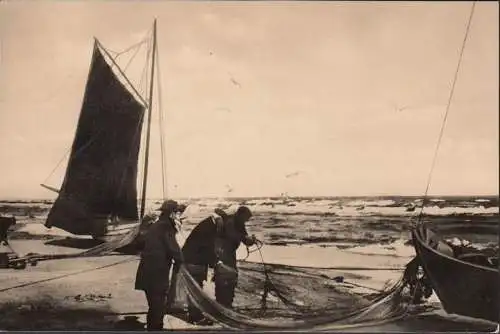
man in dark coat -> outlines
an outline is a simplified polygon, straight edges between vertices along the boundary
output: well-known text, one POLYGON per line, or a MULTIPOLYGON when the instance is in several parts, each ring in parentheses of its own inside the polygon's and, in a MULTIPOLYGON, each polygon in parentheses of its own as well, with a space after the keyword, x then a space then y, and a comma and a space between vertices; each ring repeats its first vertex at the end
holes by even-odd
MULTIPOLYGON (((202 221, 195 227, 186 240, 182 250, 187 270, 202 288, 203 282, 207 279, 208 267, 215 267, 215 290, 216 300, 223 305, 231 308, 237 281, 236 251, 242 242, 249 247, 255 243, 255 237, 248 236, 245 224, 252 216, 250 210, 244 206, 240 206, 234 215, 227 215, 223 210, 216 210, 216 214, 207 218, 202 221), (226 275, 224 269, 229 270, 230 275, 226 275)), ((203 315, 195 306, 190 303, 188 307, 189 317, 189 321, 193 323, 210 323, 203 319, 203 315)))
POLYGON ((176 266, 180 265, 183 261, 182 253, 175 237, 177 230, 175 224, 174 215, 184 208, 179 206, 177 202, 169 200, 163 203, 160 209, 161 213, 158 221, 152 224, 149 228, 144 237, 144 247, 141 253, 141 258, 136 275, 135 290, 144 290, 148 303, 147 326, 147 330, 162 330, 165 307, 165 301, 169 285, 169 275, 173 259, 176 266))
POLYGON ((240 206, 234 215, 225 216, 224 224, 218 227, 215 242, 216 262, 214 270, 215 288, 215 296, 217 301, 225 307, 232 308, 234 297, 235 289, 237 285, 238 276, 236 252, 242 242, 248 247, 255 244, 256 240, 254 235, 250 236, 248 235, 245 224, 252 216, 251 211, 245 206, 240 206))
POLYGON ((12 217, 0 217, 0 244, 3 244, 8 245, 8 239, 7 237, 9 228, 14 225, 16 224, 16 219, 13 215, 12 217))

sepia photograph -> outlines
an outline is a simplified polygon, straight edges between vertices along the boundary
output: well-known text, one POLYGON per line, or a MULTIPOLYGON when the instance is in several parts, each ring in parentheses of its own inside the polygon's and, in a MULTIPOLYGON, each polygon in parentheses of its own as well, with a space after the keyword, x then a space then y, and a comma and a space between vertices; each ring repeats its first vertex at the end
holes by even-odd
POLYGON ((495 1, 133 1, 38 1, 0 0, 0 331, 203 331, 427 333, 432 332, 498 332, 500 320, 499 111, 499 3, 495 1))

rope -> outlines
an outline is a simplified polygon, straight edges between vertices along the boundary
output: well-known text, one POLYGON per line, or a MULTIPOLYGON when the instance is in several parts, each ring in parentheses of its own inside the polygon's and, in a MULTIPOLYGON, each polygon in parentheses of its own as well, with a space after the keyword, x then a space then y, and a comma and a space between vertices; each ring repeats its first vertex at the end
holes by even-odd
POLYGON ((443 135, 451 104, 453 97, 458 76, 460 69, 465 48, 468 37, 476 3, 475 0, 472 5, 464 37, 460 51, 457 67, 454 76, 446 108, 437 143, 432 162, 430 171, 428 177, 427 183, 420 213, 418 217, 418 221, 421 221, 428 193, 430 186, 432 175, 434 169, 443 135))
MULTIPOLYGON (((150 32, 148 32, 145 38, 141 42, 134 44, 137 48, 135 52, 125 67, 123 72, 125 72, 131 63, 138 53, 142 44, 148 42, 148 46, 146 58, 146 63, 144 67, 143 66, 143 70, 142 77, 146 71, 148 67, 149 61, 150 48, 148 36, 150 32)), ((118 190, 118 194, 122 194, 123 188, 127 174, 127 169, 125 169, 122 176, 118 190)), ((140 124, 144 123, 145 116, 145 112, 144 112, 138 125, 136 131, 134 135, 134 141, 136 136, 141 133, 141 129, 140 124)), ((128 156, 127 162, 131 162, 132 150, 128 156)), ((138 89, 142 91, 142 78, 141 78, 138 89)), ((133 45, 121 53, 127 52, 135 46, 133 45)), ((118 56, 114 59, 116 60, 118 56)), ((146 92, 142 92, 145 94, 146 92)), ((140 191, 143 189, 139 189, 140 191)))
MULTIPOLYGON (((116 55, 113 59, 116 61, 117 58, 123 54, 124 54, 130 51, 135 48, 139 48, 143 43, 147 42, 147 38, 145 38, 140 41, 134 44, 119 52, 117 52, 108 48, 106 48, 107 51, 112 53, 116 55)), ((147 35, 150 33, 148 32, 146 35, 147 35)))
POLYGON ((151 50, 151 41, 148 41, 147 47, 146 58, 146 63, 141 74, 139 85, 144 92, 145 90, 145 95, 147 92, 147 88, 148 90, 147 83, 147 79, 149 66, 149 62, 151 50), (143 87, 143 85, 146 85, 146 87, 143 87))
POLYGON ((161 79, 160 66, 158 46, 157 44, 156 51, 156 56, 157 60, 156 64, 157 68, 158 100, 159 125, 160 137, 161 158, 162 176, 162 183, 163 197, 164 201, 167 198, 166 169, 165 153, 164 132, 163 123, 162 92, 161 79))
POLYGON ((357 287, 363 288, 366 289, 377 292, 382 293, 385 291, 377 289, 374 288, 359 284, 349 281, 343 280, 342 283, 343 283, 357 287))
POLYGON ((250 255, 250 254, 255 252, 259 250, 263 247, 264 243, 262 241, 258 240, 256 240, 257 248, 252 250, 251 250, 249 246, 246 246, 246 250, 247 254, 244 259, 238 260, 239 261, 246 261, 250 255))
POLYGON ((266 266, 261 249, 264 243, 258 240, 256 241, 262 245, 256 249, 259 253, 264 270, 265 280, 265 287, 261 302, 262 307, 264 308, 268 307, 266 305, 267 296, 269 292, 274 291, 277 298, 279 298, 288 308, 293 309, 300 310, 300 308, 280 293, 280 292, 275 286, 269 275, 269 272, 266 266))
MULTIPOLYGON (((398 271, 403 270, 406 268, 392 267, 362 267, 340 266, 325 267, 307 266, 299 266, 293 265, 294 268, 301 269, 305 269, 328 270, 334 270, 357 271, 365 271, 363 270, 370 271, 398 271)), ((281 264, 273 264, 271 265, 277 266, 288 267, 287 265, 281 264)), ((272 264, 270 263, 264 263, 267 264, 272 264)), ((249 261, 247 262, 251 262, 253 261, 249 261)))
POLYGON ((129 60, 125 67, 123 71, 126 72, 129 66, 138 53, 141 48, 139 45, 135 51, 135 52, 129 60))
POLYGON ((103 51, 103 56, 108 58, 111 64, 108 63, 111 69, 116 66, 118 73, 114 73, 116 77, 124 86, 128 86, 129 92, 133 95, 135 94, 134 98, 137 98, 139 103, 141 103, 145 106, 148 106, 148 103, 144 97, 140 94, 135 86, 131 82, 120 66, 116 63, 115 59, 111 56, 107 49, 103 47, 101 43, 96 39, 97 46, 103 51), (124 81, 124 82, 120 80, 119 74, 124 81))
POLYGON ((128 258, 114 263, 101 266, 89 269, 87 269, 71 273, 45 279, 26 283, 21 284, 16 286, 0 289, 0 292, 3 292, 19 288, 33 285, 50 281, 76 275, 101 269, 107 268, 118 265, 123 263, 130 262, 134 260, 137 260, 137 256, 132 258, 128 258))
POLYGON ((64 154, 61 158, 57 164, 53 169, 42 183, 43 184, 45 184, 53 174, 54 174, 56 170, 70 153, 72 148, 72 145, 70 145, 67 149, 64 154))
MULTIPOLYGON (((151 51, 152 47, 151 42, 148 38, 148 46, 146 58, 146 63, 144 67, 141 79, 139 85, 142 86, 144 82, 145 86, 144 90, 145 97, 147 95, 149 87, 147 86, 149 76, 149 72, 148 70, 150 62, 151 56, 151 51)), ((143 179, 144 171, 144 168, 138 169, 138 173, 137 178, 140 178, 139 187, 138 191, 141 195, 142 193, 144 185, 143 179)), ((145 155, 145 150, 141 150, 140 157, 141 166, 145 163, 146 156, 145 155)), ((146 130, 141 132, 142 137, 141 142, 146 142, 146 130)), ((143 118, 146 120, 146 117, 143 118)))
MULTIPOLYGON (((104 132, 105 128, 101 128, 98 132, 91 137, 88 142, 87 142, 79 148, 73 153, 72 159, 74 159, 83 151, 92 144, 99 135, 104 132)), ((55 171, 72 150, 73 146, 74 145, 71 145, 58 163, 54 168, 47 178, 43 181, 43 183, 47 182, 48 179, 52 176, 55 171)))

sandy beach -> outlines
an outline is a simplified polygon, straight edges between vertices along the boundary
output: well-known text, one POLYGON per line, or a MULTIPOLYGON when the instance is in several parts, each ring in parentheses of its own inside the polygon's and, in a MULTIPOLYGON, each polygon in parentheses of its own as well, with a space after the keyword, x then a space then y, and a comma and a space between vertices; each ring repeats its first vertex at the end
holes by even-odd
MULTIPOLYGON (((353 292, 361 295, 378 290, 400 278, 404 266, 415 254, 413 247, 408 243, 408 228, 413 212, 406 212, 406 201, 370 200, 296 200, 293 204, 267 200, 246 201, 256 214, 247 229, 264 241, 262 256, 267 263, 314 267, 336 267, 330 274, 344 277, 345 283, 338 283, 353 292), (362 270, 345 269, 354 267, 366 269, 362 270)), ((108 256, 44 261, 23 270, 0 269, 0 286, 2 317, 0 321, 0 330, 53 330, 57 329, 92 330, 131 330, 144 328, 147 306, 143 293, 133 289, 139 256, 116 253, 108 256)), ((19 221, 11 233, 10 246, 20 256, 30 253, 49 254, 72 254, 91 247, 95 243, 88 237, 77 237, 56 228, 48 229, 42 226, 51 203, 4 203, 0 205, 3 215, 15 214, 19 221)), ((356 327, 347 331, 393 332, 404 331, 481 331, 495 329, 491 323, 445 314, 436 296, 432 295, 419 312, 414 312, 403 320, 374 327, 356 327)), ((497 219, 498 206, 494 203, 485 208, 484 201, 460 201, 432 206, 435 214, 433 219, 442 224, 460 219, 486 220, 497 219)), ((182 230, 177 236, 181 246, 193 226, 217 205, 215 201, 205 200, 191 205, 182 230)), ((205 329, 189 324, 180 317, 166 315, 164 329, 205 329)), ((247 254, 245 247, 239 247, 238 258, 258 263, 262 261, 258 252, 247 254)), ((204 290, 213 297, 213 285, 209 281, 204 290)), ((493 240, 478 240, 471 240, 490 244, 493 240)), ((223 328, 216 324, 209 329, 223 328)), ((155 203, 150 203, 149 207, 155 207, 155 203)), ((235 204, 229 201, 225 205, 235 204)))
MULTIPOLYGON (((127 330, 142 329, 145 323, 146 302, 142 292, 134 290, 134 282, 138 261, 138 256, 113 255, 95 258, 73 259, 41 262, 35 267, 29 267, 25 270, 1 270, 0 277, 2 308, 3 317, 0 325, 3 330, 55 330, 59 329, 90 330, 99 330, 120 329, 127 330), (28 285, 38 281, 42 282, 28 285)), ((332 249, 294 246, 284 252, 280 247, 270 246, 265 248, 266 256, 275 261, 281 263, 304 265, 309 256, 319 263, 324 264, 326 258, 330 259, 327 265, 346 266, 367 263, 368 257, 371 266, 393 266, 397 268, 405 264, 406 258, 399 258, 346 253, 342 251, 332 252, 332 249)), ((433 299, 432 303, 435 311, 376 327, 359 327, 347 331, 374 331, 378 332, 401 331, 419 331, 423 332, 440 330, 453 331, 483 331, 492 329, 491 324, 444 314, 440 309, 438 300, 433 299)), ((392 271, 363 271, 361 275, 350 275, 347 271, 339 272, 348 279, 372 288, 380 288, 387 279, 396 279, 400 274, 400 270, 392 271)), ((64 251, 62 247, 46 246, 39 240, 20 240, 11 242, 13 248, 21 252, 37 250, 38 253, 64 251)), ((167 315, 165 319, 165 329, 202 329, 173 316, 167 315)), ((211 329, 222 328, 215 324, 211 329)))

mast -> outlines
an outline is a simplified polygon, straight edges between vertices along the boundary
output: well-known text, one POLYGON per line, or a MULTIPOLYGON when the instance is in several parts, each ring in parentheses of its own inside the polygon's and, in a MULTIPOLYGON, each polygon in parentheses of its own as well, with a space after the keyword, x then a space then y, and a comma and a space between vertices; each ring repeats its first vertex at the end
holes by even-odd
POLYGON ((145 157, 143 184, 140 213, 139 219, 142 221, 144 214, 145 210, 146 194, 147 187, 148 165, 149 161, 148 160, 149 153, 150 135, 153 95, 154 71, 155 66, 156 44, 156 18, 153 25, 153 48, 152 53, 151 76, 148 105, 148 119, 146 136, 145 157))

